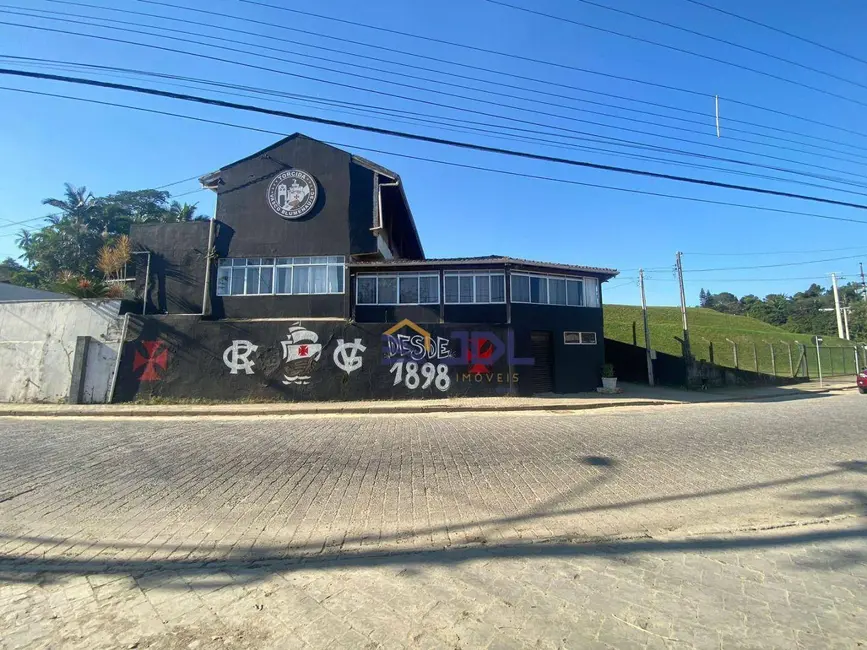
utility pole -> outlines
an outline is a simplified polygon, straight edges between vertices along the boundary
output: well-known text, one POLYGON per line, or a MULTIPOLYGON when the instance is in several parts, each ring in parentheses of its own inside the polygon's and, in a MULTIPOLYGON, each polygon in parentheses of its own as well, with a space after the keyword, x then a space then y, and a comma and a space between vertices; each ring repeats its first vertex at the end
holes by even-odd
POLYGON ((838 333, 838 338, 843 339, 844 337, 844 330, 841 315, 841 310, 838 290, 836 273, 831 273, 833 291, 835 306, 835 311, 838 333))
POLYGON ((862 279, 862 291, 863 299, 867 300, 867 279, 865 279, 865 273, 863 267, 863 263, 859 263, 861 279, 862 279))
POLYGON ((676 270, 678 277, 680 293, 682 317, 683 329, 683 337, 684 357, 686 362, 689 363, 691 356, 691 349, 689 339, 688 321, 687 316, 682 264, 682 253, 678 251, 676 254, 676 270))
POLYGON ((844 331, 846 340, 850 340, 849 323, 848 315, 849 307, 847 306, 842 308, 843 317, 844 323, 844 331))
POLYGON ((654 374, 652 358, 650 334, 645 294, 644 273, 643 269, 639 269, 639 284, 641 296, 641 301, 643 318, 647 368, 648 382, 651 387, 655 386, 654 374))

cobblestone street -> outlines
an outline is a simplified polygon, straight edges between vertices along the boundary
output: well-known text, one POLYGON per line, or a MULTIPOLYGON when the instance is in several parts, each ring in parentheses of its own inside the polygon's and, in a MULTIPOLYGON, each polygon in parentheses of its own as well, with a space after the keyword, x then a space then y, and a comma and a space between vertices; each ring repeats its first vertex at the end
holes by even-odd
POLYGON ((864 591, 867 586, 867 447, 864 396, 851 394, 778 401, 643 407, 564 413, 162 419, 0 418, 0 648, 356 648, 669 647, 850 648, 867 644, 864 591))

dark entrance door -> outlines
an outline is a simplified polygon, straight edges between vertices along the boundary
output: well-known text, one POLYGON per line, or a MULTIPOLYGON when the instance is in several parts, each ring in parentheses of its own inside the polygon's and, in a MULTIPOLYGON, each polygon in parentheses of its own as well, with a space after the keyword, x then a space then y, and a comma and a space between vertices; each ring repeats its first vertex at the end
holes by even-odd
POLYGON ((531 379, 533 393, 548 393, 553 392, 553 360, 551 332, 543 331, 532 331, 531 336, 531 344, 534 363, 531 369, 531 379))

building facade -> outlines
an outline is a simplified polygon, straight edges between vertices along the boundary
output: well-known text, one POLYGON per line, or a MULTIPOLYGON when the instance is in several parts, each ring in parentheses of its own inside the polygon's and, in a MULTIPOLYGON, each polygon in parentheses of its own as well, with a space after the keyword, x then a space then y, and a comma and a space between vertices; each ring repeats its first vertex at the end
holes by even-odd
POLYGON ((615 270, 538 262, 501 256, 449 259, 427 259, 399 175, 377 164, 298 134, 200 179, 218 195, 216 217, 208 222, 138 225, 130 233, 137 255, 137 282, 144 303, 131 306, 114 399, 120 401, 155 396, 182 398, 305 400, 397 398, 582 392, 596 388, 604 359, 601 284, 617 274, 615 270))

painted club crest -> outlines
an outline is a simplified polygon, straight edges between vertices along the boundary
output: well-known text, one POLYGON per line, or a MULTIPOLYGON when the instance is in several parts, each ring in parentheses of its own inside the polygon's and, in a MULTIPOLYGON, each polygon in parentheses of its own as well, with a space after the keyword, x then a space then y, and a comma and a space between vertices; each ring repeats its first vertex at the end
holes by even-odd
POLYGON ((287 219, 296 219, 307 215, 313 208, 317 200, 318 192, 316 180, 307 172, 297 169, 291 169, 282 172, 273 178, 269 186, 267 196, 270 207, 278 214, 287 219))
POLYGON ((284 369, 284 385, 294 384, 299 385, 305 385, 309 384, 314 369, 321 356, 322 345, 318 343, 318 334, 302 327, 299 322, 289 328, 287 339, 281 342, 283 351, 284 369))

